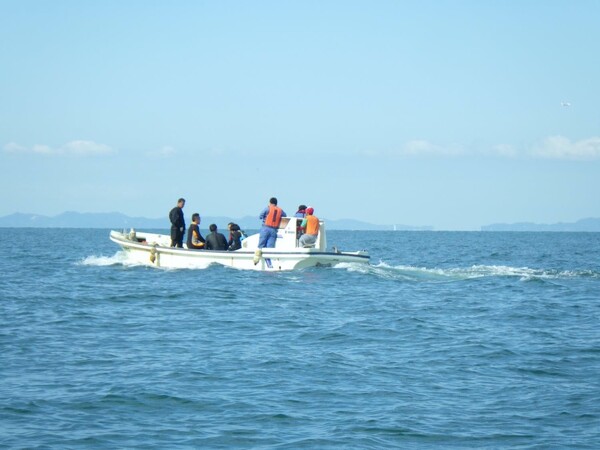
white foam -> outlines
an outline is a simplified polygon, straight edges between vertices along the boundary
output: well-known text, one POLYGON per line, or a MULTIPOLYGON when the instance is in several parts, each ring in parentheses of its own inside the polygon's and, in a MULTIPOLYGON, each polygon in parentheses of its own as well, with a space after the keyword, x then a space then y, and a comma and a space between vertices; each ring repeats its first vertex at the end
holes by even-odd
POLYGON ((80 261, 78 264, 86 266, 110 266, 115 265, 134 266, 141 265, 141 264, 128 260, 128 254, 123 251, 118 251, 112 256, 94 256, 96 255, 89 256, 80 261))
POLYGON ((393 266, 381 261, 375 265, 353 264, 342 263, 334 267, 344 269, 352 272, 369 273, 385 278, 394 278, 419 281, 441 281, 464 280, 488 277, 514 277, 524 281, 535 279, 561 279, 585 276, 595 276, 587 271, 561 271, 545 269, 534 269, 527 267, 515 267, 500 265, 474 265, 470 267, 446 268, 432 268, 403 265, 393 266))

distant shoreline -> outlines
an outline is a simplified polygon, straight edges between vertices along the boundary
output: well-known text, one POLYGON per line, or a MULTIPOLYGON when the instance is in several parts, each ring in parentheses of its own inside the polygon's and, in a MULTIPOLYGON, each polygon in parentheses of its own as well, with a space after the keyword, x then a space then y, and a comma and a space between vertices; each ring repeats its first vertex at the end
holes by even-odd
POLYGON ((527 222, 523 222, 510 224, 493 224, 481 227, 481 231, 487 232, 502 231, 525 232, 600 232, 600 218, 587 218, 571 223, 539 224, 527 222))
MULTIPOLYGON (((66 212, 55 216, 47 216, 35 214, 14 213, 0 218, 0 228, 58 228, 81 229, 119 229, 130 228, 164 230, 169 231, 168 218, 159 218, 131 217, 121 213, 90 213, 66 212)), ((479 230, 452 230, 436 229, 432 226, 413 226, 394 224, 374 224, 353 219, 343 219, 331 220, 324 218, 328 229, 343 231, 413 231, 500 232, 600 232, 600 218, 587 218, 571 223, 539 224, 528 222, 510 223, 499 223, 481 226, 479 230)), ((240 218, 234 218, 222 216, 216 217, 206 216, 202 218, 202 225, 207 228, 209 223, 216 223, 219 227, 224 228, 228 222, 234 222, 244 229, 256 229, 260 228, 258 217, 248 216, 240 218)))
MULTIPOLYGON (((0 218, 0 227, 35 228, 81 228, 114 229, 132 228, 147 229, 164 229, 168 231, 170 226, 167 217, 154 219, 142 217, 131 217, 121 213, 90 213, 66 212, 55 216, 46 216, 35 214, 14 213, 0 218)), ((433 227, 417 227, 404 225, 381 225, 368 223, 353 219, 347 219, 331 220, 324 218, 329 230, 376 231, 393 231, 394 226, 399 231, 433 231, 433 227)), ((260 229, 260 222, 258 217, 250 216, 239 218, 220 216, 202 216, 202 226, 207 228, 210 223, 215 223, 223 230, 229 222, 237 223, 243 229, 260 229)))
MULTIPOLYGON (((533 233, 546 234, 569 233, 600 233, 600 230, 594 230, 590 231, 582 230, 492 230, 441 230, 432 229, 428 230, 374 229, 349 229, 333 228, 329 227, 329 231, 358 232, 404 233, 474 233, 491 234, 496 233, 529 234, 533 233)), ((13 229, 38 230, 42 228, 46 229, 65 230, 102 230, 107 231, 114 230, 129 229, 131 228, 167 234, 169 234, 169 228, 137 227, 100 227, 78 226, 50 226, 46 227, 36 226, 10 226, 0 225, 0 229, 4 229, 8 230, 13 229)), ((251 234, 259 232, 259 228, 244 228, 245 231, 251 234)))

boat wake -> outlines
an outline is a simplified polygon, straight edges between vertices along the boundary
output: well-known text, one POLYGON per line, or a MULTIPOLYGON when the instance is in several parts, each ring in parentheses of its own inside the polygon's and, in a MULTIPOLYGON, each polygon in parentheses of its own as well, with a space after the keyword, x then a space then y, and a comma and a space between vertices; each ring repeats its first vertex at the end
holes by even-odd
POLYGON ((589 270, 564 271, 544 269, 534 269, 526 267, 514 267, 498 265, 475 265, 463 268, 431 268, 401 265, 393 266, 381 261, 378 265, 338 264, 336 268, 373 275, 387 279, 395 279, 409 281, 442 282, 466 280, 492 277, 517 278, 521 281, 544 280, 554 280, 580 278, 600 278, 600 272, 589 270))
MULTIPOLYGON (((470 267, 458 268, 432 268, 403 265, 393 266, 383 262, 377 264, 337 263, 333 268, 375 276, 384 279, 419 282, 447 282, 495 277, 508 278, 516 278, 522 281, 549 280, 559 280, 581 278, 591 278, 600 279, 600 272, 591 270, 582 270, 564 271, 549 269, 536 269, 525 267, 515 267, 500 265, 474 265, 470 267)), ((77 263, 80 265, 101 267, 119 265, 127 267, 145 266, 139 262, 129 259, 127 251, 118 251, 112 256, 88 256, 77 263)))
POLYGON ((132 261, 128 258, 128 254, 124 251, 118 251, 112 256, 89 256, 85 258, 78 263, 79 265, 88 266, 96 266, 100 267, 107 266, 119 265, 131 267, 136 266, 141 266, 142 264, 132 261))

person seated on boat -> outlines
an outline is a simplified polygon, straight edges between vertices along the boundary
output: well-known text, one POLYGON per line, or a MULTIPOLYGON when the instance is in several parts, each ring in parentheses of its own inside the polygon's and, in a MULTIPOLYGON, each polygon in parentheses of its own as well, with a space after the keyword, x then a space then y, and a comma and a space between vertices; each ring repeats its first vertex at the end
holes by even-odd
POLYGON ((314 214, 314 208, 310 207, 306 209, 306 216, 302 222, 302 227, 304 234, 303 233, 299 240, 300 247, 313 246, 316 242, 319 230, 319 220, 314 214))
POLYGON ((281 218, 287 216, 285 212, 281 208, 277 206, 277 198, 273 197, 269 200, 269 205, 261 212, 259 217, 263 222, 262 226, 260 230, 258 248, 274 248, 277 237, 277 231, 281 222, 281 218))
POLYGON ((188 249, 192 249, 201 250, 205 249, 205 240, 202 236, 200 232, 199 226, 201 219, 198 213, 194 213, 192 216, 192 223, 188 230, 187 245, 188 249))
POLYGON ((218 232, 216 223, 209 226, 210 233, 206 237, 206 250, 227 250, 228 246, 227 240, 223 234, 218 232))
POLYGON ((240 249, 242 245, 241 242, 243 236, 243 232, 237 224, 230 222, 228 225, 229 233, 228 250, 233 251, 240 249))
POLYGON ((171 247, 176 247, 183 248, 183 238, 185 231, 185 223, 184 216, 182 208, 184 207, 185 203, 185 198, 179 198, 176 206, 171 210, 169 214, 169 218, 171 223, 171 247))
POLYGON ((304 218, 306 214, 306 209, 307 207, 305 205, 301 204, 300 206, 299 204, 298 210, 295 214, 295 217, 298 218, 304 218))
MULTIPOLYGON (((295 214, 294 217, 299 218, 304 218, 306 214, 306 205, 303 204, 299 205, 298 210, 295 214)), ((299 221, 297 221, 296 234, 296 240, 297 238, 298 240, 302 233, 302 229, 299 221)))

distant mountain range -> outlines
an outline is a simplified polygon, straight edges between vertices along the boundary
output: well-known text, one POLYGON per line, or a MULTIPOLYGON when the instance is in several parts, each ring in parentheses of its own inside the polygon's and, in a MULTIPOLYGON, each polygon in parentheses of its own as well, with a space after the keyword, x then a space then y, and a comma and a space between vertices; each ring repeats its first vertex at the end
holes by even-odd
MULTIPOLYGON (((150 229, 168 229, 170 225, 167 217, 161 218, 131 217, 121 213, 91 213, 65 212, 56 216, 48 216, 33 214, 14 213, 0 218, 0 227, 64 228, 105 228, 122 229, 127 228, 150 229)), ((510 224, 500 223, 482 226, 480 231, 533 231, 574 232, 600 232, 600 218, 587 218, 571 223, 539 224, 527 222, 514 223, 510 224)), ((368 230, 383 231, 387 230, 410 231, 430 231, 434 228, 430 226, 419 227, 403 225, 389 225, 373 224, 353 219, 325 220, 329 230, 368 230)), ((260 228, 260 223, 258 217, 250 216, 235 218, 220 216, 203 216, 201 228, 208 228, 208 224, 215 223, 223 230, 229 222, 234 222, 240 225, 242 229, 253 230, 260 228)), ((189 217, 185 218, 189 222, 189 217)))
MULTIPOLYGON (((121 229, 125 228, 154 229, 168 229, 170 225, 167 216, 160 218, 130 217, 121 213, 90 213, 66 212, 52 217, 33 214, 14 213, 0 218, 0 227, 9 227, 58 228, 106 228, 121 229)), ((415 227, 403 225, 378 225, 351 219, 343 220, 326 220, 327 229, 338 230, 390 230, 417 231, 432 230, 434 227, 415 227)), ((213 223, 217 224, 219 228, 224 229, 229 222, 235 222, 243 229, 257 229, 261 227, 258 217, 250 216, 239 218, 203 216, 201 228, 208 228, 209 224, 213 223)), ((185 218, 189 222, 190 218, 185 218)))
POLYGON ((493 224, 481 227, 481 231, 534 231, 538 232, 542 231, 561 232, 600 232, 600 218, 587 218, 571 223, 539 224, 527 222, 523 222, 510 224, 505 224, 501 223, 497 224, 493 224))

